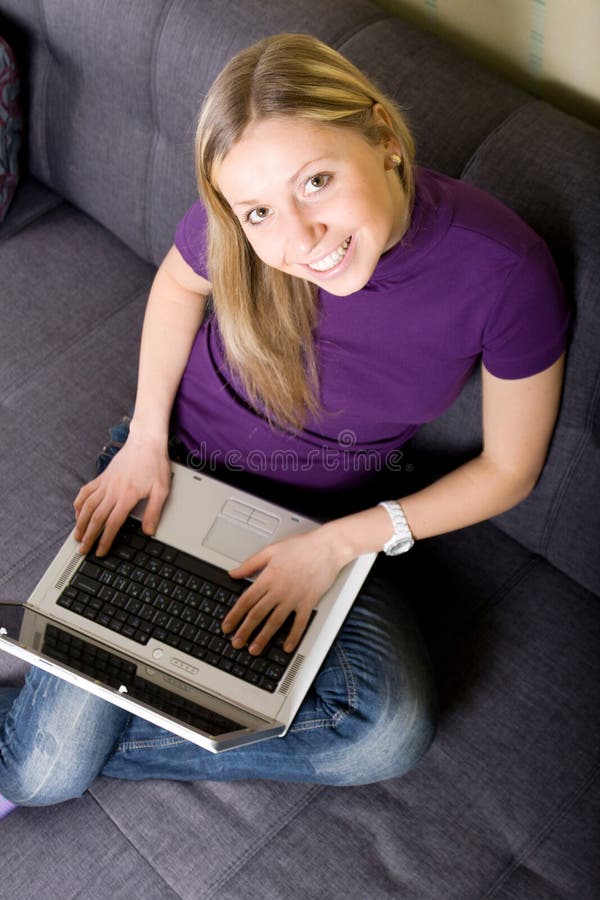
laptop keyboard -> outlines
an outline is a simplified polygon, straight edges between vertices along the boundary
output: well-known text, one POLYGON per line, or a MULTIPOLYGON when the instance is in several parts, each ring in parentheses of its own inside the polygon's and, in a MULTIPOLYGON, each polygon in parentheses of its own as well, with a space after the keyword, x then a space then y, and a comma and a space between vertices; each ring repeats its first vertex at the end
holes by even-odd
POLYGON ((48 625, 45 630, 42 653, 112 688, 127 687, 127 693, 132 699, 141 701, 208 734, 217 735, 240 730, 239 724, 211 710, 201 706, 138 675, 138 668, 134 663, 113 654, 53 625, 48 625))
POLYGON ((57 600, 57 604, 143 646, 152 638, 269 692, 274 692, 294 655, 282 649, 293 620, 292 614, 258 657, 232 647, 230 637, 223 635, 221 622, 250 582, 235 582, 223 570, 145 535, 138 520, 129 517, 117 535, 108 556, 98 558, 92 550, 57 600))

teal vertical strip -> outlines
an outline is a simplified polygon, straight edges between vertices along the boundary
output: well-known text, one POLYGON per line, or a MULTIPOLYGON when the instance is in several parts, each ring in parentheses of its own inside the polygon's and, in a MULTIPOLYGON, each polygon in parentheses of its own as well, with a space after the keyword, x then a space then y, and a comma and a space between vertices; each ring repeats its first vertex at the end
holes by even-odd
POLYGON ((432 30, 437 31, 438 23, 438 0, 423 0, 423 4, 426 12, 429 18, 432 30))
POLYGON ((530 25, 528 47, 528 69, 531 82, 531 89, 536 95, 540 93, 544 67, 544 53, 545 31, 547 0, 531 0, 530 7, 530 25))

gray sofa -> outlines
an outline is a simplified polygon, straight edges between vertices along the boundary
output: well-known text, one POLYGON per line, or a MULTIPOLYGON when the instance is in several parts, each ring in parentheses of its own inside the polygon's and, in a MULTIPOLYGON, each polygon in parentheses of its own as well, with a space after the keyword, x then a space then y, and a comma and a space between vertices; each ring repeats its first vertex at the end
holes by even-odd
MULTIPOLYGON (((24 600, 72 525, 71 502, 80 484, 90 478, 108 427, 126 412, 134 396, 138 341, 148 287, 181 215, 195 197, 192 152, 193 120, 206 87, 233 52, 270 32, 311 31, 346 54, 403 104, 416 135, 419 162, 486 188, 520 213, 550 243, 576 313, 560 419, 544 473, 534 492, 521 506, 491 522, 423 542, 397 564, 398 586, 413 599, 438 675, 441 704, 438 738, 418 768, 402 779, 352 789, 254 782, 231 784, 97 781, 82 798, 53 808, 19 809, 0 824, 0 899, 139 898, 146 900, 341 898, 588 900, 599 897, 598 673, 600 605, 600 417, 599 188, 600 140, 598 131, 508 84, 435 39, 363 0, 245 0, 0 0, 0 30, 16 48, 25 82, 27 137, 22 180, 0 234, 1 600, 24 600)), ((474 377, 447 416, 422 430, 405 453, 415 487, 476 452, 480 440, 478 379, 474 377)), ((22 668, 2 653, 0 675, 5 684, 21 678, 22 668)))

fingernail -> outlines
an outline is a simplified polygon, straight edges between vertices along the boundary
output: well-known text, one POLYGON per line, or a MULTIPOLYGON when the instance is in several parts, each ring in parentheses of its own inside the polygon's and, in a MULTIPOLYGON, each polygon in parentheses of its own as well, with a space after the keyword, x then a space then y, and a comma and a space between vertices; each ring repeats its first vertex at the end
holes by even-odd
POLYGON ((255 654, 258 655, 261 651, 261 647, 257 644, 253 644, 249 647, 249 651, 251 654, 255 654))
POLYGON ((239 638, 233 638, 232 643, 233 647, 237 649, 243 648, 244 644, 244 643, 243 639, 239 638))

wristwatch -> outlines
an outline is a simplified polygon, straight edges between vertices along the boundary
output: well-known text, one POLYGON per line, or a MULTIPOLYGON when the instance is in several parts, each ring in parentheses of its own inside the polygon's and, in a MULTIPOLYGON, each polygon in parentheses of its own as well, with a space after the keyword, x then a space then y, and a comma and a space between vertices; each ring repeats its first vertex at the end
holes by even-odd
POLYGON ((405 516, 404 512, 400 504, 396 501, 383 501, 378 504, 386 509, 392 521, 394 528, 394 533, 390 539, 385 543, 382 549, 385 554, 392 556, 398 555, 408 551, 414 544, 414 538, 405 516))

